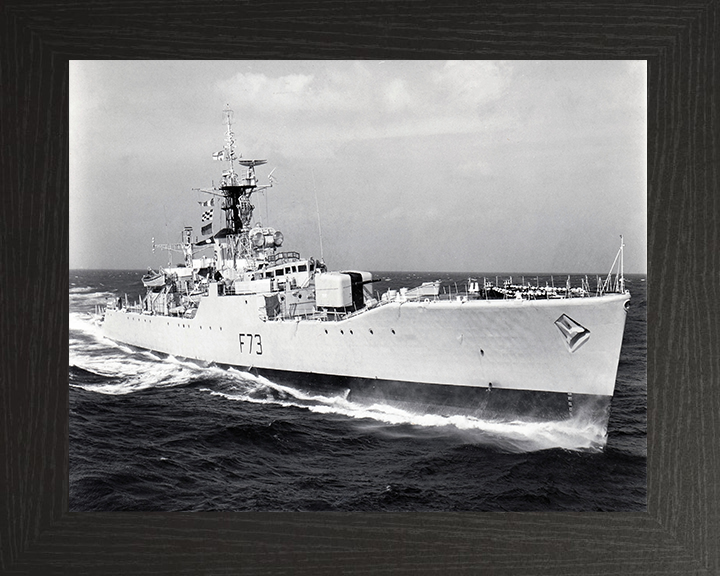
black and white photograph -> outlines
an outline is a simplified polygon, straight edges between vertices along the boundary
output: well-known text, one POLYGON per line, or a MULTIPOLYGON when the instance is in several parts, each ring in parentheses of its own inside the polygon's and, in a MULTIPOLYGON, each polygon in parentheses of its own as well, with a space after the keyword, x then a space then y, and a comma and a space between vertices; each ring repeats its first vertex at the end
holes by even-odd
POLYGON ((69 68, 69 511, 642 512, 647 511, 647 416, 648 102, 646 60, 71 60, 69 68))

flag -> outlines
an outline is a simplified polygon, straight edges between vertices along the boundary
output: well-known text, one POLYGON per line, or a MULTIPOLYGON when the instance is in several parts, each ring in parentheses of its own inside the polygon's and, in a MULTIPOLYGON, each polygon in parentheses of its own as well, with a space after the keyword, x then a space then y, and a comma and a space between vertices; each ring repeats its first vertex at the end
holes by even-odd
POLYGON ((216 160, 225 160, 226 158, 226 152, 223 148, 223 150, 213 154, 213 159, 216 160))
POLYGON ((204 235, 213 233, 212 232, 213 208, 210 208, 203 213, 200 221, 204 224, 201 229, 201 233, 204 235))
POLYGON ((214 198, 209 199, 211 200, 201 201, 197 202, 202 206, 206 206, 204 207, 210 206, 214 206, 214 198))

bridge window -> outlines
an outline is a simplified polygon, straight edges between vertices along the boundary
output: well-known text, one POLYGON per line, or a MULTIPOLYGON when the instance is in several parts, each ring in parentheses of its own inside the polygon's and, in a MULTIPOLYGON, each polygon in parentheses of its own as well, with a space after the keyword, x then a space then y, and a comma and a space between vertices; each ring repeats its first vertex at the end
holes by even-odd
POLYGON ((298 266, 298 270, 299 272, 303 272, 307 271, 307 265, 303 264, 302 264, 298 266))

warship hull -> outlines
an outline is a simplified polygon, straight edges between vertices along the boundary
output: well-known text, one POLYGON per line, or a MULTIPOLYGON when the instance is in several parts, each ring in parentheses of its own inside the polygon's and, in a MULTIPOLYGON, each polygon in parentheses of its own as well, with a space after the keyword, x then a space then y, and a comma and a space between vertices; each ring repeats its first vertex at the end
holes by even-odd
POLYGON ((213 290, 201 299, 194 318, 152 314, 124 309, 106 309, 103 329, 109 339, 177 357, 249 369, 272 375, 311 375, 316 382, 332 380, 351 389, 355 398, 381 398, 430 404, 481 407, 503 414, 556 414, 555 406, 568 414, 585 404, 606 415, 613 394, 625 323, 628 294, 608 294, 598 297, 526 300, 433 300, 388 302, 335 321, 297 318, 270 320, 262 318, 266 300, 262 294, 219 295, 213 290))

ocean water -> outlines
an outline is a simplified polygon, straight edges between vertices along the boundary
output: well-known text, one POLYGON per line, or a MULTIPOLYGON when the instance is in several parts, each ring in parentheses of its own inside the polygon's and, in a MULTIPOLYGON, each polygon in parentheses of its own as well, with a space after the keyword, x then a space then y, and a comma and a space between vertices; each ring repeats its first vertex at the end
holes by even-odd
MULTIPOLYGON (((126 293, 132 301, 142 292, 141 271, 70 271, 69 304, 70 315, 69 354, 70 418, 69 424, 70 510, 235 511, 645 511, 646 502, 646 277, 631 274, 627 285, 632 294, 605 447, 598 446, 599 429, 592 424, 565 420, 556 422, 490 421, 464 415, 415 413, 392 405, 352 403, 344 390, 315 392, 240 371, 139 351, 103 338, 94 306, 126 293)), ((382 290, 440 279, 453 290, 464 283, 468 274, 380 272, 382 290)), ((555 276, 554 281, 564 284, 566 276, 555 276)), ((572 277, 572 284, 580 286, 580 277, 572 277)))

